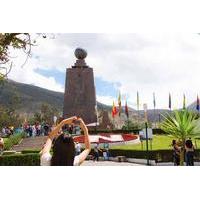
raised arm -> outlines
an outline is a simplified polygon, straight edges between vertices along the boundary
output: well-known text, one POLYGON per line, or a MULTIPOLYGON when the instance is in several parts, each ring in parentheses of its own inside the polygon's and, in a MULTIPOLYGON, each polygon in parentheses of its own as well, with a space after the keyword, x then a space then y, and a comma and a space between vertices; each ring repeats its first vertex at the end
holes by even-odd
POLYGON ((83 130, 85 138, 84 137, 85 141, 85 149, 79 156, 79 165, 86 159, 89 154, 91 150, 91 145, 89 136, 88 131, 88 129, 82 119, 80 117, 79 121, 80 119, 80 128, 83 130))
POLYGON ((48 138, 40 153, 40 154, 44 154, 45 153, 50 152, 52 144, 53 139, 58 136, 58 134, 61 128, 66 124, 71 124, 73 120, 77 119, 77 117, 75 116, 72 117, 67 119, 65 119, 59 123, 56 127, 53 127, 52 131, 49 133, 48 138))

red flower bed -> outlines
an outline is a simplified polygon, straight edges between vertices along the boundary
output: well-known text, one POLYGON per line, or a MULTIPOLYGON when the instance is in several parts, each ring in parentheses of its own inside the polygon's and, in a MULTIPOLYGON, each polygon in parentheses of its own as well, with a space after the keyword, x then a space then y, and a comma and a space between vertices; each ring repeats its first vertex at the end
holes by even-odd
MULTIPOLYGON (((111 139, 109 140, 110 137, 111 138, 111 135, 115 135, 116 134, 111 134, 103 133, 99 135, 97 136, 99 136, 98 141, 92 142, 90 143, 111 143, 126 142, 137 139, 138 137, 137 135, 129 134, 123 134, 119 135, 123 138, 120 140, 121 139, 117 140, 113 140, 113 138, 111 139), (109 139, 104 138, 100 138, 102 137, 100 136, 107 137, 109 139)), ((74 142, 84 143, 84 135, 80 135, 82 136, 75 136, 74 138, 74 142)), ((91 137, 91 141, 93 136, 89 136, 91 137)))
POLYGON ((123 136, 124 141, 128 141, 137 139, 139 137, 137 135, 127 134, 122 134, 122 138, 123 136))

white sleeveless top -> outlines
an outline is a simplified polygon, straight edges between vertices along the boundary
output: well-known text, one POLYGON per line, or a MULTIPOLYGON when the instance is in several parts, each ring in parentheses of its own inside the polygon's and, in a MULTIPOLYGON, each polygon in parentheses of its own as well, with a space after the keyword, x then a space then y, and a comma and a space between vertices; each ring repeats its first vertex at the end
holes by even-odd
MULTIPOLYGON (((47 152, 48 153, 45 153, 41 156, 40 161, 40 166, 50 166, 51 164, 52 155, 51 154, 47 152)), ((75 156, 74 160, 74 164, 72 165, 76 166, 79 166, 79 162, 80 162, 79 156, 75 156)))

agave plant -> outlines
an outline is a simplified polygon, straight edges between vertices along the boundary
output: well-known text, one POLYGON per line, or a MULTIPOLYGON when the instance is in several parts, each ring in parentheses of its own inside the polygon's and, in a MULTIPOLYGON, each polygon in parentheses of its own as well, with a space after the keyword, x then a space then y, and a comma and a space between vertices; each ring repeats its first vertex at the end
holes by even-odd
POLYGON ((180 141, 181 147, 180 160, 180 164, 183 165, 184 164, 184 160, 185 144, 186 139, 194 137, 198 135, 200 135, 200 121, 197 117, 197 115, 193 113, 186 110, 182 110, 180 111, 175 111, 171 114, 164 115, 164 121, 161 125, 161 129, 170 134, 180 141))

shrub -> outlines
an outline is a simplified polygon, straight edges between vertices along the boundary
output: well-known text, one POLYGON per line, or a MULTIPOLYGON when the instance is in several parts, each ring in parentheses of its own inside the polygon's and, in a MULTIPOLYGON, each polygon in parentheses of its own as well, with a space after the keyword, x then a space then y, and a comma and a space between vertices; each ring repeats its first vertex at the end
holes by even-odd
MULTIPOLYGON (((138 150, 130 150, 114 149, 110 149, 109 152, 110 152, 110 156, 113 157, 120 156, 124 156, 128 158, 146 159, 147 159, 147 155, 146 151, 138 150)), ((157 162, 173 162, 173 154, 172 150, 150 150, 149 153, 149 159, 154 160, 157 162)), ((195 150, 195 154, 194 158, 196 161, 200 160, 200 150, 195 150)), ((90 154, 93 154, 93 150, 92 150, 90 154)), ((102 154, 101 152, 100 155, 102 154)))
POLYGON ((16 153, 16 151, 5 151, 4 150, 3 155, 11 155, 16 153))
POLYGON ((39 166, 40 164, 40 155, 35 153, 36 154, 31 153, 33 154, 19 154, 0 156, 0 166, 39 166))
POLYGON ((17 134, 11 135, 8 139, 7 137, 7 141, 6 139, 4 145, 4 150, 9 150, 13 147, 11 146, 18 144, 24 136, 24 133, 19 133, 21 134, 17 134))
MULTIPOLYGON (((40 157, 39 153, 28 153, 28 151, 24 151, 24 154, 18 154, 18 153, 10 155, 4 155, 0 156, 0 166, 39 166, 40 164, 40 157)), ((115 149, 111 149, 110 152, 110 156, 114 157, 119 156, 124 156, 128 158, 135 158, 142 159, 146 159, 146 151, 132 150, 125 150, 115 149)), ((172 156, 172 150, 152 150, 154 151, 149 151, 149 156, 151 160, 155 160, 157 162, 171 162, 173 161, 172 156)), ((200 150, 196 150, 194 159, 195 161, 199 161, 200 155, 200 150)), ((93 154, 93 150, 92 149, 91 154, 93 154)))
POLYGON ((38 153, 38 155, 41 150, 35 149, 28 149, 26 150, 22 150, 21 153, 24 154, 29 154, 32 153, 30 154, 37 153, 38 153))

